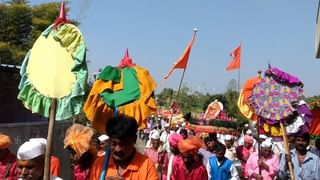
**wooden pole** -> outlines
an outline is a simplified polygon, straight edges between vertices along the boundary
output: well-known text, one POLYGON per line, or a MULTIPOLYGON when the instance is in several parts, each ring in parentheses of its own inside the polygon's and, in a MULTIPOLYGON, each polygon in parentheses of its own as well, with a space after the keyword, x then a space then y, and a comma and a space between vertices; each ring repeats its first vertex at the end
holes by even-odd
MULTIPOLYGON (((286 155, 290 155, 290 150, 288 144, 288 139, 286 129, 283 124, 284 123, 280 122, 280 126, 283 133, 283 138, 284 142, 285 152, 286 155)), ((295 179, 294 174, 292 162, 291 161, 286 163, 288 163, 288 164, 290 175, 290 179, 293 180, 295 179)))
MULTIPOLYGON (((186 69, 186 67, 185 67, 180 81, 177 93, 176 98, 175 97, 174 101, 178 99, 180 91, 184 76, 186 69)), ((199 29, 194 28, 194 37, 192 38, 195 38, 196 34, 198 30, 199 29)))
MULTIPOLYGON (((257 144, 258 142, 258 160, 260 160, 261 155, 260 144, 261 146, 260 141, 260 134, 259 130, 260 124, 260 118, 258 118, 257 123, 257 133, 258 137, 257 140, 258 138, 257 144)), ((259 175, 261 175, 261 168, 262 167, 258 166, 259 170, 259 175)))
POLYGON ((53 141, 53 136, 55 120, 56 111, 57 99, 53 98, 51 102, 50 112, 49 123, 47 138, 47 142, 45 156, 44 176, 44 180, 50 180, 50 171, 51 153, 53 141))
MULTIPOLYGON (((179 95, 180 91, 184 76, 186 69, 186 67, 183 71, 183 72, 179 85, 176 97, 173 99, 173 103, 177 103, 177 105, 179 105, 178 100, 179 95)), ((171 118, 169 120, 169 126, 171 127, 172 120, 173 114, 173 109, 172 111, 171 118)))
MULTIPOLYGON (((240 55, 240 66, 238 72, 238 93, 240 96, 240 78, 241 64, 241 53, 240 55)), ((242 44, 240 41, 240 47, 242 52, 242 44)))

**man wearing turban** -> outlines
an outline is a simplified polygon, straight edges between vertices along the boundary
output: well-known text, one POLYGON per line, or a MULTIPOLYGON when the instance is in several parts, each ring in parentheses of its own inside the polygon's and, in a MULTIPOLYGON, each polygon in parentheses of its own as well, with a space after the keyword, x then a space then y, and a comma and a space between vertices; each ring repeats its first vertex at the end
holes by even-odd
POLYGON ((14 179, 15 177, 16 160, 16 156, 9 150, 9 145, 10 147, 11 143, 10 137, 4 134, 0 134, 0 179, 9 179, 7 180, 14 179))
POLYGON ((260 159, 258 153, 259 152, 255 152, 250 155, 247 161, 246 168, 246 172, 248 175, 249 179, 256 180, 263 180, 273 180, 276 176, 278 172, 279 164, 279 160, 278 156, 273 153, 272 149, 273 143, 271 138, 267 138, 261 143, 260 150, 261 154, 260 159), (259 173, 259 167, 261 170, 261 176, 259 173))
POLYGON ((177 133, 170 134, 168 140, 170 148, 170 153, 167 153, 167 156, 165 156, 165 159, 163 167, 163 171, 162 180, 170 180, 170 179, 172 172, 172 166, 173 164, 176 160, 180 153, 178 146, 179 141, 183 138, 182 137, 181 135, 177 133))
POLYGON ((244 138, 244 145, 241 145, 237 147, 236 151, 237 157, 241 162, 241 166, 242 176, 245 178, 247 178, 247 175, 245 170, 245 166, 248 159, 251 153, 252 154, 255 150, 253 146, 254 139, 253 138, 253 137, 249 135, 245 135, 244 138))
POLYGON ((179 141, 178 146, 179 150, 181 153, 175 162, 174 162, 172 171, 171 180, 190 179, 205 180, 209 179, 208 178, 207 172, 205 167, 202 163, 195 160, 195 156, 200 148, 202 147, 202 143, 200 139, 196 137, 193 137, 189 139, 184 139, 179 141))
POLYGON ((80 124, 74 124, 68 128, 65 135, 64 143, 64 147, 70 152, 71 156, 71 160, 74 165, 73 170, 73 175, 74 180, 80 180, 89 179, 91 167, 96 157, 97 153, 97 149, 93 150, 92 143, 91 145, 93 135, 94 133, 92 129, 88 127, 84 126, 80 124))

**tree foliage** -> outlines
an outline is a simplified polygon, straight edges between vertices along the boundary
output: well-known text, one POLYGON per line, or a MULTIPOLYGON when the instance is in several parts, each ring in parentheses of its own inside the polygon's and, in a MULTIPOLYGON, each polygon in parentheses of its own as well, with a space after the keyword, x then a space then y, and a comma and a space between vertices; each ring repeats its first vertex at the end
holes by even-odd
POLYGON ((33 6, 30 6, 28 0, 10 0, 3 4, 0 4, 0 59, 1 63, 19 65, 21 64, 27 52, 32 46, 41 33, 43 31, 50 25, 51 25, 59 14, 60 2, 45 3, 33 6))
POLYGON ((0 26, 0 58, 3 63, 14 64, 19 64, 23 58, 26 52, 29 47, 28 42, 30 34, 32 30, 32 16, 31 9, 28 5, 21 3, 13 3, 9 5, 5 4, 0 4, 0 19, 1 17, 0 26))

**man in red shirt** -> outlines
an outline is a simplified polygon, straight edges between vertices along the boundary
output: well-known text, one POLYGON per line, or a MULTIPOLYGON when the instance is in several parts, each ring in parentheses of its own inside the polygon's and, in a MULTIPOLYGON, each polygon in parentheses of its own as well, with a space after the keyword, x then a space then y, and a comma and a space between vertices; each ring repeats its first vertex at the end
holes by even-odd
POLYGON ((208 175, 205 166, 200 162, 195 160, 195 156, 198 152, 199 148, 202 147, 202 143, 200 139, 196 137, 193 137, 189 139, 183 139, 179 141, 178 146, 179 150, 181 153, 174 163, 173 164, 172 174, 170 178, 172 180, 181 180, 179 179, 188 180, 208 180, 208 175))
POLYGON ((10 152, 9 147, 11 144, 11 142, 10 137, 4 134, 0 134, 0 179, 6 179, 8 180, 15 179, 16 158, 16 157, 17 156, 10 152))

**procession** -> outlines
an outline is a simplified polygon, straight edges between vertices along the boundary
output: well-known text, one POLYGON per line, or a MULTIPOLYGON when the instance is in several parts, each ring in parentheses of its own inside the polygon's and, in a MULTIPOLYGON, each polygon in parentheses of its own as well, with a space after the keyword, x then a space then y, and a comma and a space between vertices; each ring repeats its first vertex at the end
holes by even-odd
MULTIPOLYGON (((79 17, 72 19, 68 13, 73 11, 75 1, 43 2, 39 5, 23 0, 10 0, 0 3, 1 32, 0 43, 0 115, 0 178, 10 180, 139 180, 320 180, 320 102, 318 78, 306 79, 306 75, 314 77, 311 69, 302 69, 304 62, 296 68, 294 63, 273 61, 267 61, 243 70, 250 63, 246 61, 249 46, 245 40, 238 41, 232 46, 228 46, 228 55, 223 67, 214 62, 202 65, 220 69, 204 72, 205 67, 192 71, 190 62, 195 60, 192 55, 198 51, 205 52, 196 48, 201 42, 202 27, 194 27, 187 31, 187 43, 178 42, 184 49, 174 53, 179 55, 166 70, 162 67, 163 61, 142 63, 139 59, 143 59, 137 47, 121 49, 122 56, 115 61, 102 61, 96 64, 92 59, 100 55, 95 50, 96 46, 87 42, 87 28, 96 25, 94 21, 90 26, 83 25, 80 17, 89 11, 91 3, 98 3, 91 0, 80 0, 79 17), (220 70, 232 77, 227 88, 215 93, 215 87, 220 88, 221 84, 216 83, 212 93, 207 90, 204 82, 195 89, 186 85, 186 77, 209 76, 209 80, 220 79, 225 83, 220 70), (169 87, 168 83, 173 77, 178 79, 169 87), (11 32, 26 34, 22 36, 12 36, 11 32), (98 71, 92 73, 91 66, 97 66, 98 71), (181 77, 176 77, 177 71, 182 71, 181 77), (26 20, 30 24, 27 29, 24 24, 26 20)), ((316 52, 309 56, 320 58, 320 4, 313 8, 318 12, 314 14, 316 33, 316 52)), ((104 54, 115 53, 118 44, 113 44, 112 48, 103 47, 104 54)), ((124 15, 131 11, 126 7, 120 11, 114 10, 124 15)), ((319 61, 314 60, 313 68, 319 68, 319 61)), ((135 23, 125 24, 126 31, 135 23)), ((106 33, 94 36, 114 36, 106 33)), ((126 44, 131 38, 126 39, 119 43, 126 44)), ((121 34, 121 30, 115 30, 114 34, 121 34)), ((202 83, 197 78, 194 83, 202 83)), ((161 21, 152 19, 152 23, 161 21)), ((183 34, 176 33, 175 37, 183 34)))

